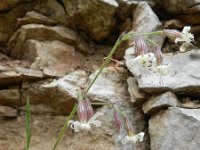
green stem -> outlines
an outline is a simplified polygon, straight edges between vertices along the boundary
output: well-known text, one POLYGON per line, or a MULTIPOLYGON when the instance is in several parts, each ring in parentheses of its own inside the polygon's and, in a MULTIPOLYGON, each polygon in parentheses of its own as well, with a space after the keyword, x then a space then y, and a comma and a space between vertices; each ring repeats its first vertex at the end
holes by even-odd
POLYGON ((25 120, 26 124, 26 137, 25 150, 29 150, 30 143, 31 139, 31 134, 30 119, 30 102, 29 97, 28 95, 26 102, 26 116, 25 114, 26 117, 25 118, 26 122, 25 120))
POLYGON ((111 58, 120 44, 122 40, 121 41, 121 37, 119 37, 114 46, 110 52, 106 59, 100 68, 98 72, 94 78, 87 87, 85 93, 84 92, 85 95, 83 96, 86 96, 88 92, 94 83, 97 79, 100 74, 105 66, 110 62, 111 58))
POLYGON ((157 31, 145 33, 141 33, 131 32, 125 35, 123 39, 124 40, 132 39, 137 36, 142 36, 155 35, 163 34, 163 33, 162 29, 161 31, 157 31))
POLYGON ((73 108, 73 109, 70 114, 65 123, 61 131, 60 132, 55 144, 53 148, 53 150, 56 150, 56 148, 62 138, 63 135, 68 125, 68 123, 72 118, 76 112, 77 108, 77 106, 76 104, 73 108))

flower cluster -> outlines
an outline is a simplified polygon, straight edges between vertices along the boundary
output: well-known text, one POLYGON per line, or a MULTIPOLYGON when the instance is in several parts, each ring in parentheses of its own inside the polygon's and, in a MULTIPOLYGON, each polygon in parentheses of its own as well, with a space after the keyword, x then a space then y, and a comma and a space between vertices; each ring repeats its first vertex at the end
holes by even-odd
MULTIPOLYGON (((133 128, 131 123, 127 116, 123 113, 122 112, 126 128, 127 134, 126 136, 121 139, 121 142, 123 145, 128 144, 134 144, 138 142, 138 141, 141 142, 142 142, 145 134, 146 133, 142 132, 140 133, 135 135, 133 132, 133 128)), ((117 109, 114 109, 114 114, 115 122, 117 126, 118 132, 121 132, 123 128, 123 123, 120 116, 119 117, 119 113, 115 110, 117 109)))
POLYGON ((68 124, 75 132, 80 132, 78 131, 84 130, 89 131, 94 128, 99 127, 101 126, 101 122, 98 120, 96 119, 100 116, 104 114, 99 112, 98 112, 94 114, 94 113, 93 109, 89 100, 84 100, 80 99, 82 100, 78 100, 77 113, 78 119, 79 121, 70 120, 68 124))
POLYGON ((193 45, 190 43, 194 42, 194 35, 190 33, 189 33, 191 29, 191 27, 189 26, 185 26, 182 31, 183 32, 180 32, 176 30, 170 30, 168 29, 164 30, 164 34, 170 39, 176 43, 181 42, 183 43, 179 50, 181 51, 179 52, 185 52, 187 50, 188 46, 193 45))
MULTIPOLYGON (((134 67, 138 67, 142 73, 147 74, 148 74, 149 71, 154 73, 159 76, 159 84, 163 84, 163 80, 162 78, 163 76, 168 74, 169 72, 169 65, 167 65, 163 64, 163 52, 162 54, 161 48, 156 42, 152 41, 149 39, 145 39, 145 35, 146 34, 142 35, 135 36, 134 41, 134 55, 135 57, 133 61, 136 66, 134 67)), ((194 38, 193 34, 189 33, 191 27, 187 26, 185 27, 184 27, 182 32, 177 31, 179 30, 175 30, 165 29, 164 31, 160 32, 172 40, 176 43, 181 42, 183 43, 181 47, 180 48, 180 52, 185 52, 188 47, 188 46, 192 45, 191 42, 194 42, 194 38)))

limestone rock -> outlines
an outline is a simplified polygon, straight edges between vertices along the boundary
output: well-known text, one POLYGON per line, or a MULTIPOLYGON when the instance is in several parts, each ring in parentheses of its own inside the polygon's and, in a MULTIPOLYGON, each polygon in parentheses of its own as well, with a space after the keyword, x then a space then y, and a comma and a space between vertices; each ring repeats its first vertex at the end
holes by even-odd
POLYGON ((22 3, 31 2, 31 0, 1 0, 0 3, 0 12, 2 12, 10 9, 15 7, 19 4, 22 3))
POLYGON ((197 150, 200 145, 199 139, 200 137, 199 131, 200 121, 200 110, 198 109, 186 109, 174 107, 169 107, 168 110, 164 111, 161 112, 152 117, 151 118, 149 122, 149 130, 150 136, 151 142, 150 140, 151 149, 156 150, 161 150, 178 149, 182 149, 186 150, 191 149, 197 150))
MULTIPOLYGON (((20 3, 23 1, 28 1, 26 0, 7 0, 1 0, 0 3, 0 10, 1 12, 1 7, 5 7, 2 5, 8 5, 5 3, 11 3, 11 5, 16 5, 18 3, 17 7, 11 6, 15 8, 12 8, 11 10, 1 13, 0 14, 0 34, 5 36, 4 37, 1 41, 0 40, 1 44, 7 45, 6 44, 9 36, 10 37, 17 29, 16 23, 17 19, 17 18, 22 17, 26 14, 27 11, 30 11, 31 7, 31 4, 27 3, 20 3)), ((5 8, 6 10, 6 7, 5 8)))
MULTIPOLYGON (((120 72, 113 67, 108 67, 110 68, 104 68, 102 72, 97 79, 91 88, 88 93, 88 97, 89 97, 92 99, 99 99, 108 100, 112 102, 119 101, 124 101, 128 103, 129 103, 129 97, 127 89, 126 75, 126 71, 125 70, 121 72, 120 72)), ((97 73, 98 71, 94 72, 96 73, 91 74, 89 78, 90 80, 91 81, 97 73)))
POLYGON ((44 80, 33 83, 24 83, 22 87, 22 106, 20 109, 22 110, 22 114, 24 113, 27 96, 29 96, 31 105, 31 112, 34 114, 52 114, 56 115, 61 114, 69 114, 72 109, 72 108, 75 103, 77 98, 77 94, 78 90, 86 84, 87 80, 87 76, 85 72, 78 70, 80 71, 76 71, 69 74, 64 77, 54 81, 44 80))
POLYGON ((166 12, 171 15, 173 15, 177 18, 178 18, 183 21, 190 24, 195 24, 199 23, 199 16, 200 8, 199 1, 197 0, 168 0, 162 1, 158 0, 154 0, 156 7, 158 7, 166 12))
POLYGON ((181 93, 182 92, 190 94, 194 93, 198 94, 200 91, 200 79, 199 81, 200 76, 200 72, 198 68, 200 62, 199 59, 198 50, 192 50, 185 53, 180 53, 174 54, 172 53, 164 54, 164 61, 163 63, 169 65, 168 74, 164 76, 162 76, 163 81, 163 85, 159 84, 159 76, 153 72, 149 72, 149 74, 147 75, 143 74, 140 76, 138 76, 138 70, 137 70, 133 67, 131 67, 131 62, 134 58, 129 57, 130 62, 129 66, 129 70, 133 73, 132 74, 137 76, 138 86, 144 91, 148 93, 160 93, 166 91, 172 91, 181 93))
POLYGON ((27 12, 25 16, 26 17, 20 18, 17 19, 17 23, 18 25, 33 24, 41 24, 53 26, 53 25, 57 25, 57 21, 51 19, 41 14, 34 11, 29 11, 31 12, 27 12))
MULTIPOLYGON (((153 11, 150 6, 149 6, 147 2, 140 2, 136 8, 136 9, 134 13, 133 21, 132 26, 132 30, 136 32, 140 32, 142 33, 155 31, 163 29, 163 27, 157 16, 153 11)), ((162 45, 164 41, 165 37, 160 35, 154 35, 156 36, 148 37, 149 38, 153 40, 162 47, 162 45)))
POLYGON ((75 51, 74 47, 59 41, 45 41, 45 42, 34 40, 27 40, 22 49, 23 50, 20 55, 20 59, 27 60, 31 62, 31 64, 30 68, 37 70, 42 70, 45 75, 52 76, 60 76, 60 77, 64 76, 71 71, 72 71, 83 64, 83 60, 85 59, 83 55, 76 51, 75 51))
POLYGON ((156 113, 161 110, 164 109, 168 108, 169 107, 175 107, 179 105, 178 99, 177 98, 175 94, 171 92, 167 92, 165 93, 164 93, 155 97, 156 96, 151 97, 151 99, 144 103, 142 108, 144 112, 144 113, 148 114, 152 114, 156 113))
POLYGON ((116 12, 118 7, 118 3, 114 0, 102 0, 86 1, 80 0, 82 1, 67 0, 63 0, 63 3, 65 7, 66 13, 66 17, 73 22, 73 26, 75 26, 75 28, 78 28, 87 32, 94 40, 99 41, 105 38, 111 33, 112 29, 115 25, 116 20, 114 18, 116 12))
POLYGON ((20 56, 23 50, 22 48, 24 43, 28 40, 31 39, 39 40, 44 41, 44 40, 48 41, 52 41, 56 40, 69 44, 73 46, 78 50, 82 52, 87 54, 89 49, 87 44, 82 38, 79 34, 72 30, 68 28, 60 26, 54 26, 54 27, 42 25, 40 24, 29 24, 27 25, 21 26, 21 28, 17 31, 15 33, 10 39, 9 42, 9 54, 12 58, 13 57, 20 59, 20 56))
POLYGON ((65 16, 66 15, 65 10, 62 5, 63 4, 61 4, 56 0, 41 0, 43 1, 38 1, 34 7, 33 10, 34 10, 54 20, 63 25, 68 25, 68 21, 65 16))
POLYGON ((127 80, 128 86, 128 90, 131 97, 131 102, 134 104, 142 104, 140 103, 144 102, 145 98, 145 94, 141 91, 140 91, 136 82, 137 82, 135 78, 131 77, 130 76, 127 80))
POLYGON ((17 66, 12 66, 15 62, 15 65, 17 65, 16 61, 7 61, 8 64, 7 65, 4 61, 4 65, 0 65, 0 72, 1 70, 0 79, 0 87, 4 87, 10 85, 20 84, 24 81, 31 80, 36 80, 41 79, 43 78, 43 74, 42 72, 37 70, 29 69, 23 67, 17 66))
POLYGON ((17 109, 11 107, 5 106, 0 106, 0 116, 3 117, 17 117, 18 116, 18 112, 17 109))
MULTIPOLYGON (((54 144, 55 144, 57 137, 60 131, 66 120, 66 116, 33 116, 32 114, 31 123, 31 128, 32 134, 31 139, 30 150, 48 149, 52 149, 54 144)), ((63 137, 61 142, 58 145, 57 150, 63 150, 67 148, 69 150, 85 150, 83 149, 92 150, 96 149, 101 150, 120 150, 120 148, 116 145, 114 143, 111 136, 103 133, 87 134, 77 133, 73 133, 69 128, 65 133, 63 137), (91 142, 91 141, 95 141, 96 142, 91 142)), ((0 131, 0 145, 1 149, 12 150, 20 150, 24 149, 25 141, 25 117, 18 117, 17 119, 7 120, 0 118, 0 122, 1 126, 0 131)))
POLYGON ((19 89, 9 89, 5 90, 0 90, 0 105, 4 106, 19 107, 20 105, 20 93, 19 89))

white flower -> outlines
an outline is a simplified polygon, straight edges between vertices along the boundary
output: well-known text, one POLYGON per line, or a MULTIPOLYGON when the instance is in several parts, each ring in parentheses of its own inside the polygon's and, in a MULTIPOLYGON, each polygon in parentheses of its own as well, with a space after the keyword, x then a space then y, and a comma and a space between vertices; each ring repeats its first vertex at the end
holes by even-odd
POLYGON ((175 43, 180 42, 184 42, 182 46, 180 48, 180 52, 185 52, 188 46, 193 44, 190 43, 194 41, 194 35, 190 33, 189 32, 191 28, 190 26, 185 26, 183 29, 182 34, 181 32, 181 37, 177 37, 175 40, 175 43))
POLYGON ((193 34, 189 33, 189 32, 191 28, 190 26, 186 26, 183 28, 182 35, 181 37, 177 37, 175 40, 175 44, 176 43, 180 41, 181 42, 185 42, 189 44, 190 43, 193 41, 194 41, 194 37, 193 34))
POLYGON ((163 79, 162 76, 164 76, 168 74, 169 72, 169 66, 167 65, 158 65, 160 66, 156 66, 153 71, 155 72, 153 73, 157 73, 155 74, 159 75, 159 83, 160 85, 164 85, 163 79))
POLYGON ((80 130, 84 130, 88 131, 92 129, 93 128, 99 127, 101 126, 101 122, 99 120, 95 120, 100 116, 104 114, 102 113, 98 112, 94 114, 88 121, 89 122, 82 122, 71 120, 69 121, 68 125, 71 124, 70 126, 75 132, 79 132, 80 130))
POLYGON ((134 57, 134 61, 141 67, 148 68, 154 67, 156 64, 156 58, 154 54, 152 53, 148 53, 144 55, 140 55, 135 58, 134 57))
POLYGON ((169 70, 169 66, 167 65, 161 65, 157 66, 154 68, 154 72, 159 75, 163 76, 168 74, 169 70))
POLYGON ((134 143, 134 144, 138 142, 138 141, 141 142, 142 142, 145 134, 146 133, 142 132, 138 134, 137 135, 129 136, 128 135, 121 140, 123 141, 121 141, 123 145, 126 144, 130 143, 134 143))

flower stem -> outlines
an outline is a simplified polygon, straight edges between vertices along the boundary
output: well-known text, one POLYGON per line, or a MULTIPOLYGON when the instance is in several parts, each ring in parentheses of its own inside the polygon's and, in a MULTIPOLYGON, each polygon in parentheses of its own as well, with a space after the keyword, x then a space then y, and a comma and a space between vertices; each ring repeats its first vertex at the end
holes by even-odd
POLYGON ((68 123, 72 118, 76 112, 77 108, 77 106, 76 104, 73 108, 73 109, 70 114, 65 123, 61 131, 60 132, 55 144, 52 150, 56 150, 56 148, 62 138, 63 135, 68 125, 68 123))
POLYGON ((86 89, 85 94, 84 92, 85 95, 83 96, 86 96, 88 92, 94 83, 97 79, 100 74, 106 65, 110 62, 113 55, 122 41, 121 35, 116 42, 114 46, 107 57, 106 58, 106 59, 100 68, 98 72, 94 78, 89 84, 86 89))

